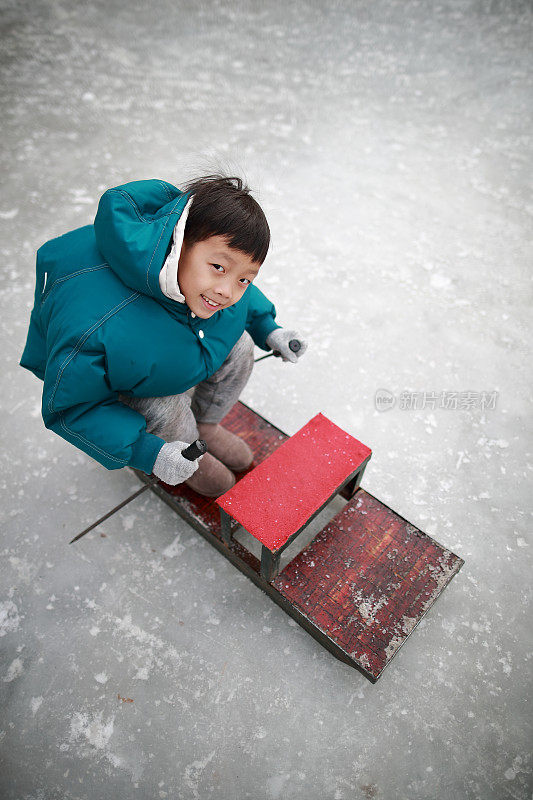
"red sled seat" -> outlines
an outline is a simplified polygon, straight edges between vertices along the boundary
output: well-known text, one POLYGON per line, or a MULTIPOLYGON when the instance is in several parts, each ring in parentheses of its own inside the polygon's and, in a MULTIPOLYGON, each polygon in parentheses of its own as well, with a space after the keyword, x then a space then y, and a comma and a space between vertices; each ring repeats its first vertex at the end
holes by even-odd
POLYGON ((371 456, 371 449, 341 429, 322 414, 317 414, 304 427, 278 447, 273 453, 236 483, 234 487, 216 500, 220 509, 222 538, 229 543, 232 537, 231 520, 235 520, 262 544, 261 575, 268 581, 272 581, 278 573, 281 553, 334 496, 342 490, 345 497, 352 498, 359 487, 364 470, 371 456))

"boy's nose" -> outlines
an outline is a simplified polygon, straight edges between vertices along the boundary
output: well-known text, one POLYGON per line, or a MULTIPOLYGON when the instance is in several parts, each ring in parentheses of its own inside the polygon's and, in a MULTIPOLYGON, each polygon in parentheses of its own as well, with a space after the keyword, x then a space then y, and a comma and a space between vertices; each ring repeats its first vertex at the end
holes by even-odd
POLYGON ((231 287, 229 283, 220 282, 215 288, 215 293, 225 300, 231 299, 232 294, 231 287))

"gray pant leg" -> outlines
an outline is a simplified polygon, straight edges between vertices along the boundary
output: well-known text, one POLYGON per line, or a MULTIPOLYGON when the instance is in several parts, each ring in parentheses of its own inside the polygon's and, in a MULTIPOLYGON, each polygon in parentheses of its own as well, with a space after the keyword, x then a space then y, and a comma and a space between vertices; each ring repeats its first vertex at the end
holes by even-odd
POLYGON ((148 432, 156 435, 168 442, 175 441, 192 442, 199 438, 197 421, 207 423, 219 423, 237 401, 253 370, 254 344, 248 333, 244 332, 219 370, 210 377, 196 386, 193 393, 186 392, 181 394, 162 397, 138 398, 119 395, 120 401, 142 414, 146 419, 148 432))
POLYGON ((228 357, 220 368, 213 375, 196 386, 191 403, 191 409, 198 423, 217 424, 223 419, 237 401, 252 372, 254 360, 254 344, 249 334, 245 331, 231 351, 228 357))
POLYGON ((147 432, 158 436, 167 442, 180 441, 191 443, 199 437, 195 419, 190 408, 191 396, 187 393, 163 397, 143 398, 127 397, 120 395, 119 400, 140 413, 146 418, 147 426, 147 432))

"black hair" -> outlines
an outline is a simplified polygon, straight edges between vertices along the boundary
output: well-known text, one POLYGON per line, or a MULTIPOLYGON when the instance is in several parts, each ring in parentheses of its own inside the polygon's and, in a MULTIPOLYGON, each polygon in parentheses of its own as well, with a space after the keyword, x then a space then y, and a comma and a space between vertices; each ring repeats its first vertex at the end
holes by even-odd
POLYGON ((214 174, 195 179, 184 185, 182 191, 193 195, 193 201, 190 207, 184 231, 184 241, 187 247, 213 236, 225 236, 228 246, 247 254, 254 262, 262 264, 266 257, 270 242, 270 231, 265 214, 257 202, 250 194, 250 190, 239 177, 227 177, 221 174, 214 174))

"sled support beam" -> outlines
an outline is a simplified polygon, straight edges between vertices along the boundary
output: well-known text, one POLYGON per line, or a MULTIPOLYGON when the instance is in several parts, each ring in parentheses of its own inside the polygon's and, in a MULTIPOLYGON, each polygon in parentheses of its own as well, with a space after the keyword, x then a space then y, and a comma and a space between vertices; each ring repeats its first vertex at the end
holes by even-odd
POLYGON ((266 581, 270 582, 278 575, 280 562, 281 550, 274 554, 265 546, 263 544, 261 552, 261 575, 266 581))
POLYGON ((231 519, 230 515, 226 513, 223 509, 220 509, 221 528, 220 528, 223 541, 228 545, 230 545, 232 537, 232 532, 231 519))

